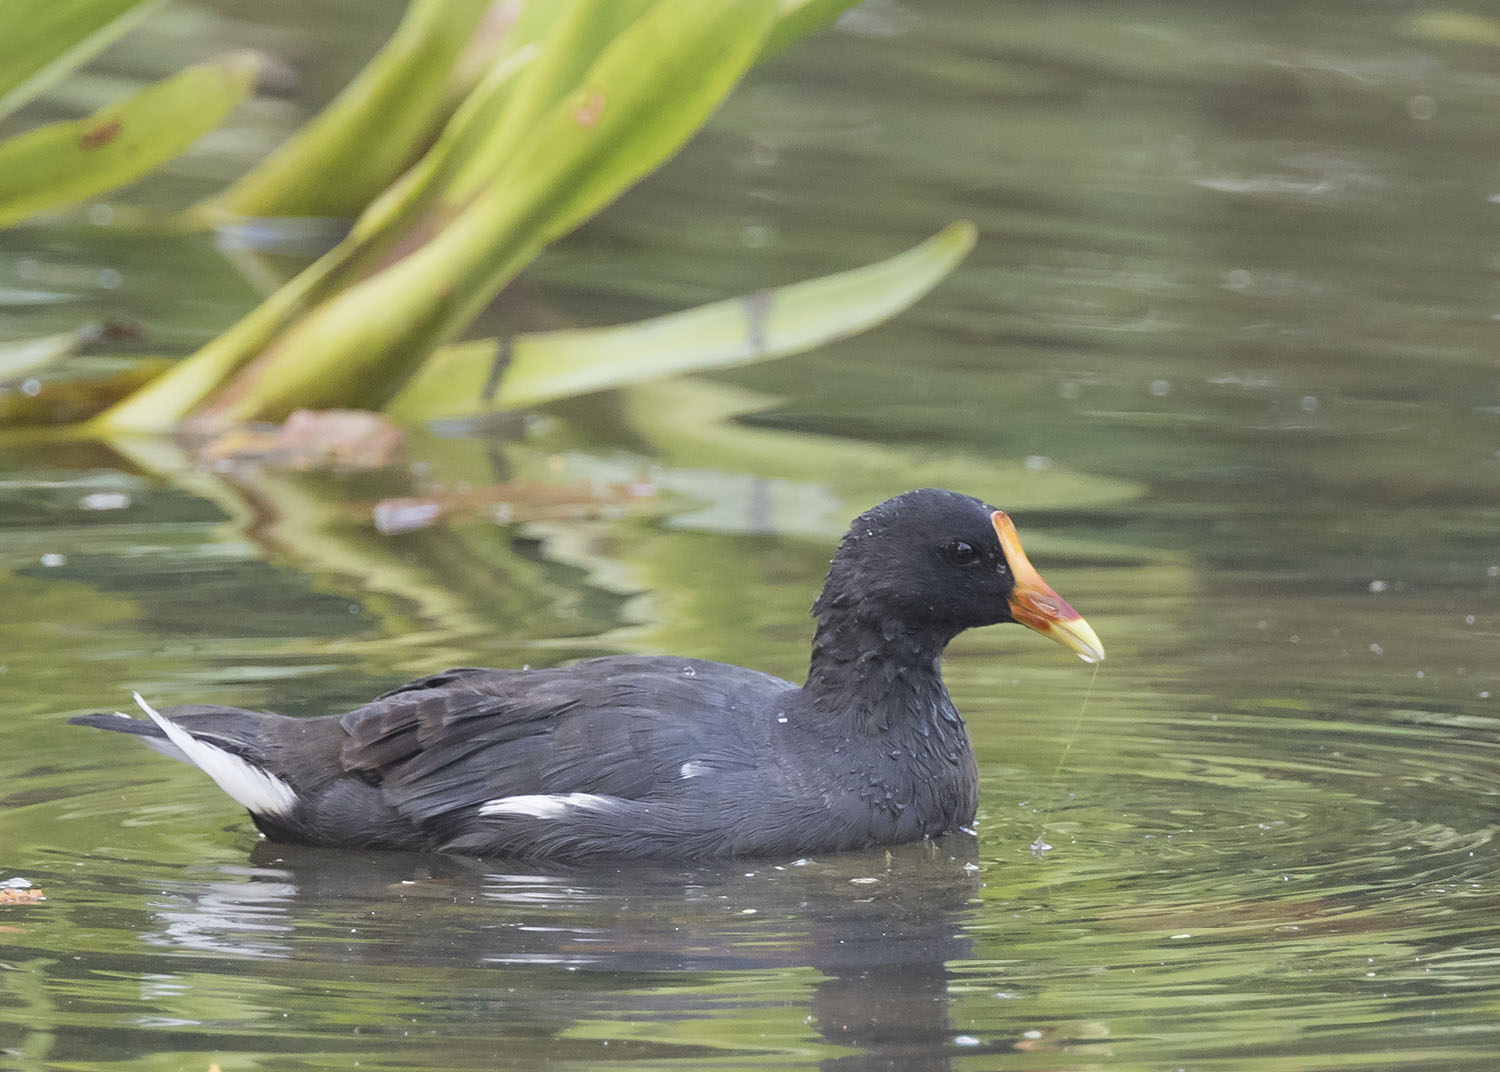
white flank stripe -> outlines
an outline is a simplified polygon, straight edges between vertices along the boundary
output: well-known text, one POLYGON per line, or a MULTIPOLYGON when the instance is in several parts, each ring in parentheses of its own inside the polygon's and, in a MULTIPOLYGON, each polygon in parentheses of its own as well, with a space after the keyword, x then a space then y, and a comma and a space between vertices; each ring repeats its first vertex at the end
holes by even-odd
POLYGON ((541 819, 553 819, 562 817, 570 810, 604 811, 615 810, 621 805, 618 798, 596 794, 572 792, 560 794, 529 794, 498 798, 483 803, 479 809, 480 816, 520 816, 541 819))
POLYGON ((682 763, 679 769, 679 774, 682 779, 689 779, 702 776, 711 773, 711 769, 705 764, 694 761, 690 761, 682 763))
POLYGON ((133 696, 141 708, 194 765, 207 774, 225 793, 253 814, 283 817, 289 814, 298 802, 297 794, 288 783, 251 763, 220 748, 199 740, 155 710, 138 692, 133 696))

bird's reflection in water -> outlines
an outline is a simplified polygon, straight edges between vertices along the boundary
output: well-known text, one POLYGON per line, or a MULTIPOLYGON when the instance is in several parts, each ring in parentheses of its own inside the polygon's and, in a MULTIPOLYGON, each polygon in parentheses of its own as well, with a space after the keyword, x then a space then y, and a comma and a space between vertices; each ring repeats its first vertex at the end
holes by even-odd
POLYGON ((646 1039, 665 1056, 712 1056, 815 1045, 829 1068, 947 1069, 962 1052, 963 1029, 949 1016, 950 964, 972 957, 968 928, 977 910, 980 884, 975 838, 960 834, 932 842, 802 860, 743 860, 697 865, 635 862, 579 867, 256 844, 249 867, 201 881, 185 878, 155 912, 158 942, 219 958, 254 958, 261 983, 280 978, 308 1017, 346 1019, 330 1008, 314 1014, 318 979, 358 987, 369 1032, 398 1026, 448 1044, 517 1036, 521 1046, 585 1036, 637 1047, 646 1039))

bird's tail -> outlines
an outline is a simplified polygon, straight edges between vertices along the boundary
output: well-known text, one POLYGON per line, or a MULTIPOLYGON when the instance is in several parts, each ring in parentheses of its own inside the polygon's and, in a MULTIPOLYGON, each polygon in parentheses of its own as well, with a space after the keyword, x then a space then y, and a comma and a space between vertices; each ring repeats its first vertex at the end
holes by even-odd
POLYGON ((255 815, 278 816, 288 814, 297 804, 297 794, 285 780, 269 771, 265 765, 258 724, 267 716, 242 709, 196 705, 167 708, 165 713, 157 711, 137 692, 133 697, 148 719, 135 719, 121 713, 84 715, 68 720, 75 724, 135 734, 148 746, 168 757, 194 765, 210 776, 231 797, 255 815))

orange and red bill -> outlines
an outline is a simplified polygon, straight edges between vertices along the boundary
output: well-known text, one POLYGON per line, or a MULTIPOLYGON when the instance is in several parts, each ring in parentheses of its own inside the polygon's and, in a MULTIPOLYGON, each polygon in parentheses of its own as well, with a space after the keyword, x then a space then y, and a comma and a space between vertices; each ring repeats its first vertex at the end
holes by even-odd
POLYGON ((1026 556, 1013 523, 1005 513, 997 510, 992 513, 991 520, 1016 583, 1009 602, 1014 620, 1073 650, 1086 662, 1097 663, 1105 658, 1103 646, 1094 631, 1083 618, 1045 582, 1026 556))

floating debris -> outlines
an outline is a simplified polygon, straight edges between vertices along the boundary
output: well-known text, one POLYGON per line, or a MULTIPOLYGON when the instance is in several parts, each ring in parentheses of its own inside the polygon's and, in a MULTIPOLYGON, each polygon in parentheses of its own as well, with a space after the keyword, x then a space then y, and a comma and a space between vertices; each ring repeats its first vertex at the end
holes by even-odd
POLYGON ((264 465, 301 471, 314 469, 365 470, 384 468, 397 464, 404 453, 406 438, 402 428, 381 414, 359 410, 297 410, 281 426, 250 426, 233 428, 203 445, 198 452, 203 462, 222 467, 244 464, 264 465))
POLYGON ((377 531, 387 535, 405 533, 428 528, 442 516, 443 506, 435 500, 408 497, 386 499, 376 503, 372 510, 372 518, 377 531))
POLYGON ((33 904, 46 900, 42 890, 36 887, 27 879, 20 877, 13 877, 0 883, 0 905, 14 905, 33 904))
POLYGON ((79 508, 88 511, 106 511, 127 509, 131 504, 132 500, 129 494, 122 492, 95 492, 83 496, 78 503, 79 508))
POLYGON ((447 519, 481 517, 502 525, 533 521, 574 520, 617 515, 630 505, 656 496, 656 486, 645 478, 621 484, 609 484, 596 481, 560 483, 515 480, 476 488, 465 485, 452 488, 428 487, 421 497, 394 497, 378 501, 371 509, 375 527, 384 535, 420 530, 447 519))

